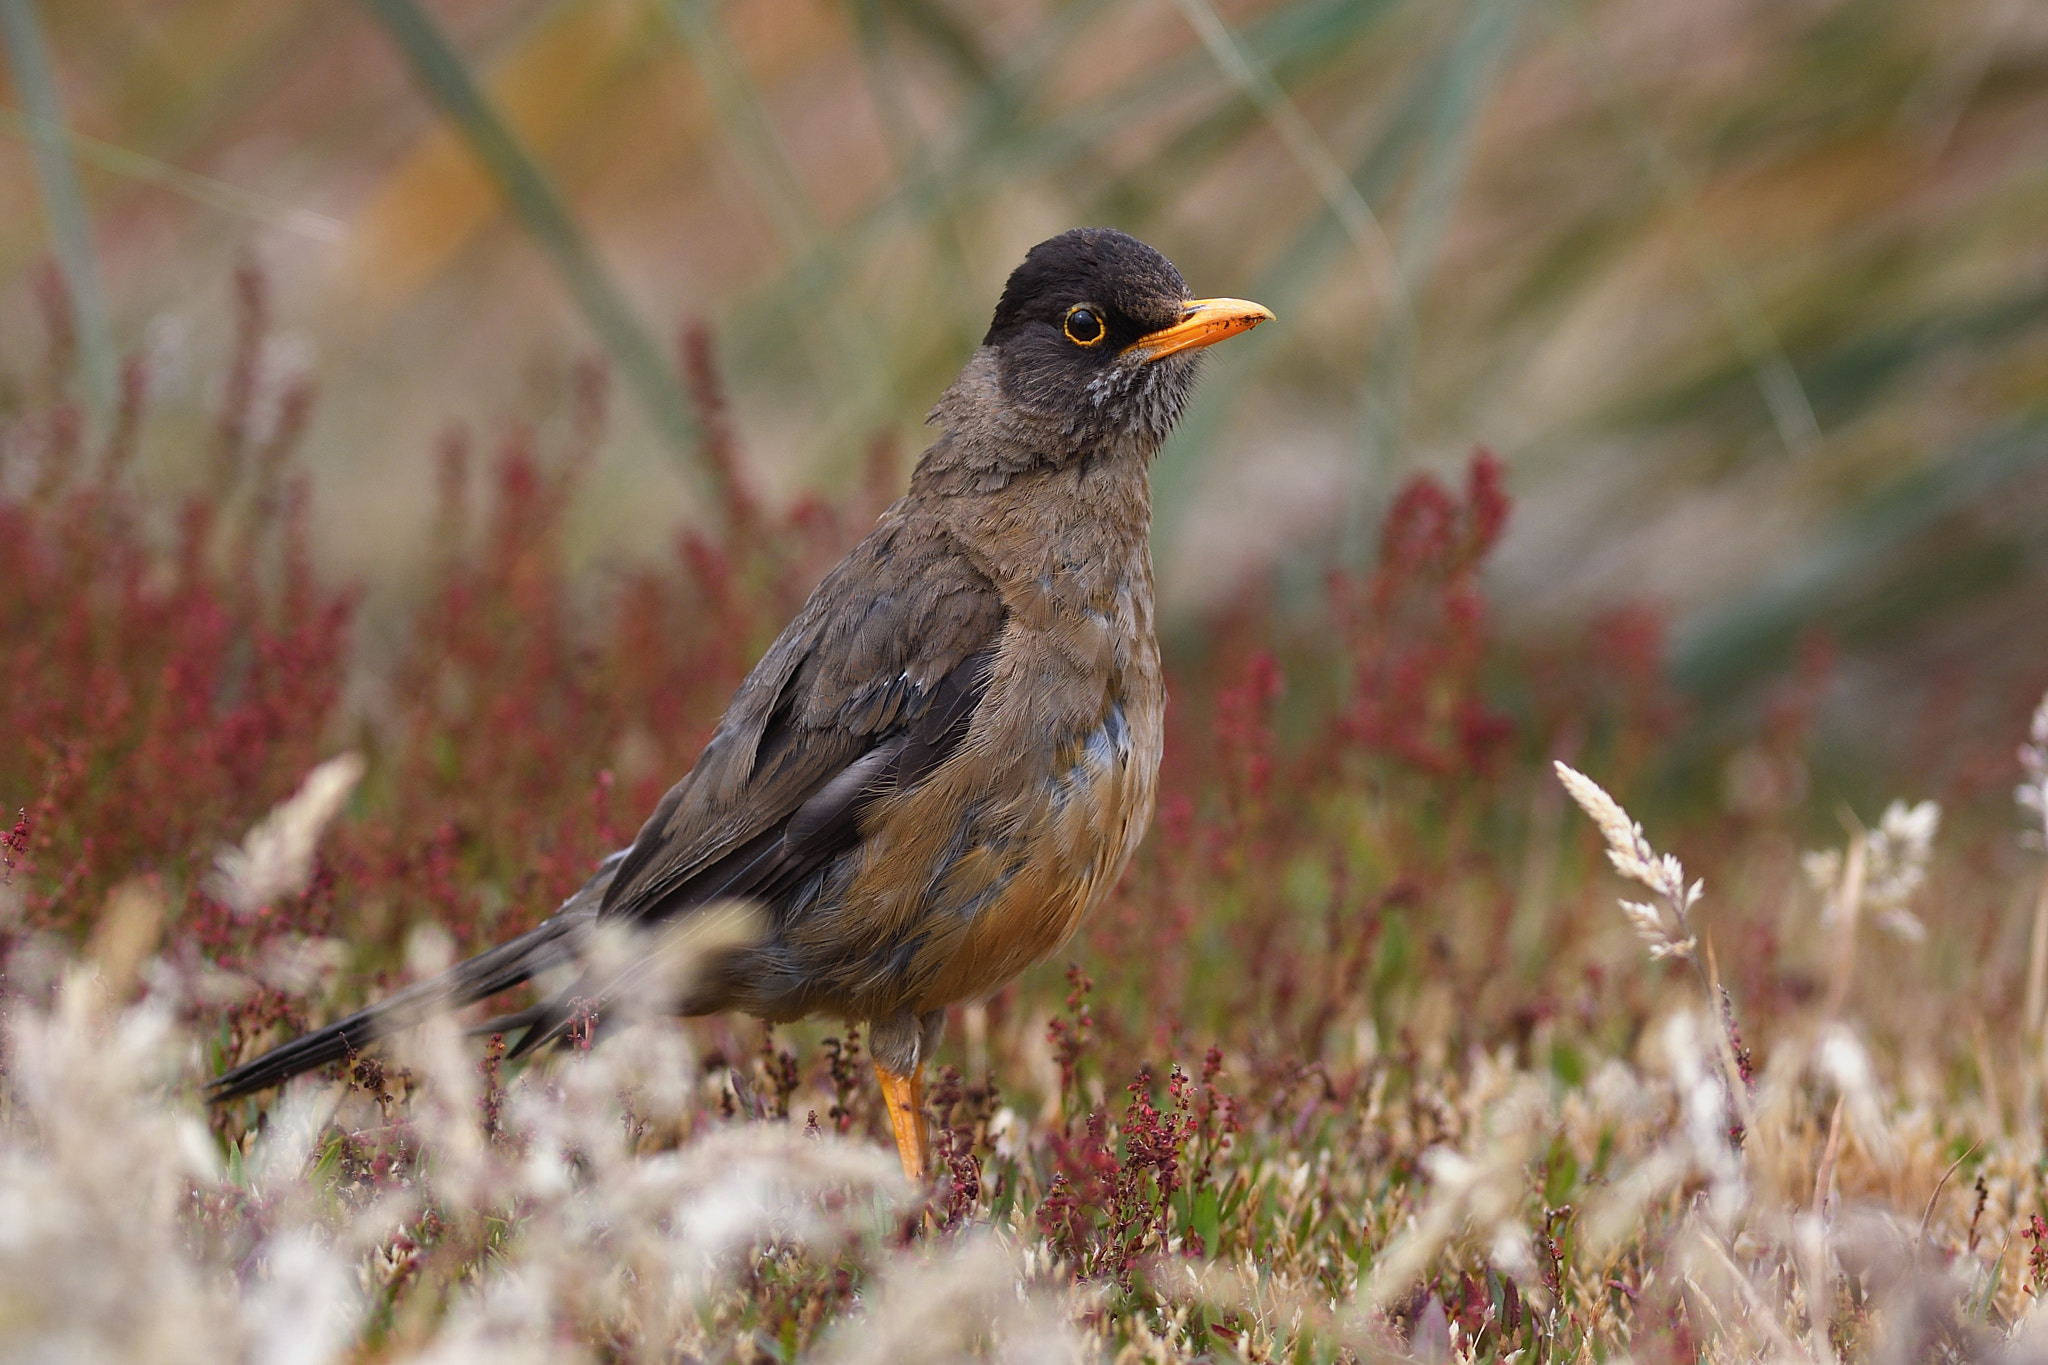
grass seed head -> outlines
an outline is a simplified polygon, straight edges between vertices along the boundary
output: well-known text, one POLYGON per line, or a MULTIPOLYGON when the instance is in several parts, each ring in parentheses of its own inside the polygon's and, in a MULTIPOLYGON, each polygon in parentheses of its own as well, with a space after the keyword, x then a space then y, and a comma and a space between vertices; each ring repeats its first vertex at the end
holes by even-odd
POLYGON ((214 893, 245 920, 273 901, 303 892, 311 878, 313 857, 321 835, 340 812, 366 770, 361 755, 350 752, 329 759, 310 771, 291 797, 274 808, 249 831, 239 846, 224 846, 215 858, 214 893))
POLYGON ((1612 864, 1619 874, 1659 894, 1662 904, 1620 900, 1624 916, 1654 959, 1691 957, 1698 943, 1690 928, 1690 913, 1703 895, 1703 881, 1687 886, 1681 864, 1674 856, 1657 854, 1640 827, 1614 799, 1592 779, 1558 760, 1553 766, 1560 782, 1601 832, 1612 864))

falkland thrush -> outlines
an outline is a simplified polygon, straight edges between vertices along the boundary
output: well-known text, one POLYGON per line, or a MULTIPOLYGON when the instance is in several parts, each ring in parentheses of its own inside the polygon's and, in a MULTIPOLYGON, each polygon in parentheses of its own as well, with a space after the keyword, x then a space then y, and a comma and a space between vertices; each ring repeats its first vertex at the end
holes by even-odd
POLYGON ((716 904, 752 905, 759 932, 721 949, 669 1006, 684 1015, 740 1010, 777 1022, 819 1012, 864 1022, 906 1175, 922 1179, 926 1144, 921 1077, 951 1003, 985 995, 1060 947, 1115 883, 1151 818, 1163 739, 1164 692, 1154 626, 1148 467, 1188 399, 1200 349, 1271 318, 1265 307, 1234 299, 1191 300, 1181 275, 1161 254, 1120 231, 1079 228, 1037 245, 1010 277, 983 342, 928 419, 942 433, 919 460, 907 493, 823 581, 740 687, 693 769, 663 797, 630 847, 610 857, 583 889, 537 929, 217 1077, 212 1098, 235 1098, 343 1057, 373 1039, 567 965, 581 977, 547 1002, 483 1027, 520 1031, 514 1056, 563 1037, 583 1007, 619 997, 634 966, 593 950, 604 926, 669 933, 716 904))

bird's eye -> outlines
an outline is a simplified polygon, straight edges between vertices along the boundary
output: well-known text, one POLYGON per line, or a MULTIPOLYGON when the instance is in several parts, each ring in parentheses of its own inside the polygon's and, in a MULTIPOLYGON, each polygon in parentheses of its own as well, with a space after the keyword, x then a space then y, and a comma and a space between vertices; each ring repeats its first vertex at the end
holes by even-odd
POLYGON ((1066 315, 1064 327, 1065 334, 1072 342, 1085 347, 1094 345, 1101 341, 1105 333, 1105 328, 1096 310, 1089 305, 1079 304, 1069 309, 1066 315))

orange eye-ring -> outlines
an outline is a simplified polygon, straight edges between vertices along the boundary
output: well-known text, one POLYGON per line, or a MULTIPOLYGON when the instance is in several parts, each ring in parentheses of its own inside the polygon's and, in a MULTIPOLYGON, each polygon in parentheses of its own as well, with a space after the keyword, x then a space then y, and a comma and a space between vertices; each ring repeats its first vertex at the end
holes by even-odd
POLYGON ((1106 334, 1106 329, 1096 309, 1089 304, 1077 304, 1067 311, 1064 326, 1065 335, 1077 345, 1087 347, 1097 345, 1106 334))

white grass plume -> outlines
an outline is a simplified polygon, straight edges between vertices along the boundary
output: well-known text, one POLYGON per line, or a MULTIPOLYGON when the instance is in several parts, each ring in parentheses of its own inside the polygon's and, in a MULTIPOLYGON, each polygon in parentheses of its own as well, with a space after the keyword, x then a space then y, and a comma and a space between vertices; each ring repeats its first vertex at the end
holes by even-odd
POLYGON ((1606 843, 1610 860, 1619 874, 1656 892, 1662 904, 1621 900, 1620 907, 1653 959, 1693 957, 1697 944, 1689 916, 1703 894, 1703 880, 1687 885, 1682 865, 1674 856, 1657 854, 1640 827, 1623 807, 1592 779, 1558 760, 1554 765, 1558 778, 1572 798, 1598 827, 1606 843))
MULTIPOLYGON (((258 1361, 324 1365, 351 1357, 416 1250, 406 1237, 422 1218, 516 1226, 439 1313, 394 1340, 376 1358, 399 1363, 577 1359, 572 1342, 629 1333, 659 1359, 719 1355, 704 1310, 739 1290, 753 1247, 802 1247, 827 1256, 858 1241, 882 1261, 883 1283, 898 1282, 872 1232, 889 1225, 903 1188, 894 1155, 875 1145, 805 1135, 789 1125, 711 1123, 666 1152, 638 1151, 626 1114, 659 1114, 662 1091, 697 1071, 674 1021, 642 1023, 551 1070, 526 1071, 502 1097, 511 1141, 483 1141, 478 1120, 479 1075, 450 1026, 430 1027, 406 1040, 417 1086, 395 1119, 358 1097, 299 1089, 224 1164, 185 1081, 195 1047, 174 1023, 174 988, 117 1013, 90 969, 64 972, 48 1006, 10 999, 0 1069, 0 1355, 10 1359, 172 1362, 258 1361), (363 1138, 426 1155, 381 1193, 339 1192, 320 1159, 328 1144, 363 1138), (223 1236, 203 1232, 210 1208, 229 1210, 223 1236)), ((964 1296, 987 1309, 980 1320, 1053 1352, 1009 1358, 1054 1359, 1074 1338, 980 1254, 943 1270, 938 1315, 964 1296)))
POLYGON ((2048 849, 2048 693, 2044 695, 2031 717, 2027 741, 2019 747, 2018 757, 2024 779, 2015 790, 2015 801, 2034 827, 2027 831, 2026 840, 2033 848, 2048 849))
POLYGON ((1807 852, 1800 861, 1807 879, 1822 896, 1821 924, 1853 932, 1854 922, 1867 907, 1874 922, 1896 937, 1915 944, 1926 940, 1926 926, 1908 906, 1924 885, 1942 812, 1936 801, 1924 800, 1913 806, 1895 799, 1888 805, 1876 829, 1856 831, 1848 854, 1836 849, 1807 852))
POLYGON ((292 796, 274 808, 250 830, 240 845, 223 847, 217 855, 209 890, 242 917, 253 916, 260 907, 303 890, 311 877, 313 856, 320 836, 341 810, 365 771, 365 763, 359 754, 348 752, 327 760, 310 771, 292 796))
POLYGON ((1086 1341, 1058 1312, 1047 1296, 1029 1293, 1017 1255, 988 1234, 977 1234, 951 1246, 897 1257, 869 1297, 865 1317, 843 1322, 825 1343, 824 1358, 831 1365, 942 1365, 966 1359, 987 1359, 1009 1365, 1079 1365, 1092 1357, 1086 1341), (984 1343, 993 1348, 983 1354, 975 1348, 984 1343))

